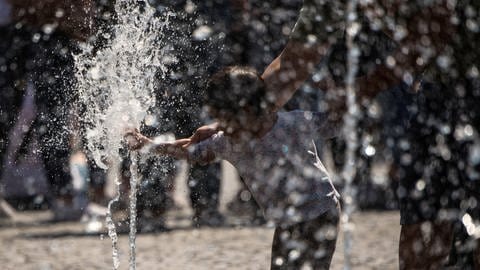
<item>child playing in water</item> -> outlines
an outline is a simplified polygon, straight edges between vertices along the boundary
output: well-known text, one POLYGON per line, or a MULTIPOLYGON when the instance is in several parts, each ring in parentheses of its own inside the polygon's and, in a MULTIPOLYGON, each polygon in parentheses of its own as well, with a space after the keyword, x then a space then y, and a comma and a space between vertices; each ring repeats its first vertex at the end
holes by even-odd
POLYGON ((168 155, 194 163, 207 163, 217 159, 225 159, 236 167, 241 177, 264 212, 265 217, 276 224, 272 248, 271 269, 300 269, 304 266, 309 266, 314 269, 328 269, 335 249, 338 226, 338 194, 332 184, 328 174, 318 158, 313 139, 333 137, 337 131, 336 123, 329 121, 325 113, 300 111, 284 112, 275 112, 273 103, 266 94, 263 81, 257 73, 251 69, 238 67, 230 67, 212 76, 206 90, 206 100, 208 113, 218 121, 220 131, 210 138, 195 145, 189 145, 190 139, 182 139, 168 143, 157 143, 135 131, 128 132, 126 138, 131 149, 139 149, 164 155, 168 155))

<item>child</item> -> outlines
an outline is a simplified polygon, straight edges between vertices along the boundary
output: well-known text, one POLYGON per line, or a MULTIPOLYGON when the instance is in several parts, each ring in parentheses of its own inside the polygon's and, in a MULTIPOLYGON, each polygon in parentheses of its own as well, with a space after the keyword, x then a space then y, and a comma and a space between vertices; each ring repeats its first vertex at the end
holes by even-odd
POLYGON ((183 139, 168 143, 156 143, 133 130, 127 134, 130 148, 151 151, 164 155, 169 155, 195 163, 207 163, 219 158, 227 160, 235 166, 268 220, 275 222, 276 226, 272 248, 271 269, 299 269, 303 266, 309 266, 314 269, 328 269, 334 252, 336 242, 339 212, 337 199, 338 195, 317 155, 313 139, 333 137, 337 129, 324 113, 298 111, 279 113, 273 111, 274 105, 266 94, 263 80, 252 69, 237 67, 230 67, 212 76, 206 91, 207 109, 210 115, 218 121, 220 131, 205 141, 189 146, 189 139, 183 139), (309 152, 308 149, 315 149, 315 153, 309 152))

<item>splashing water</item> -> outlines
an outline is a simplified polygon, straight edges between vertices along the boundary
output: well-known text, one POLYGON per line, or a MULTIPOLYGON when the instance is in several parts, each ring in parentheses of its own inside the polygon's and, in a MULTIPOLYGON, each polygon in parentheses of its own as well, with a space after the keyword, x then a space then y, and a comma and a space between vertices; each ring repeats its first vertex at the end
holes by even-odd
MULTIPOLYGON (((119 201, 120 193, 120 184, 118 176, 120 167, 116 166, 112 166, 111 170, 112 169, 115 175, 114 177, 116 190, 116 195, 108 204, 108 210, 106 216, 106 223, 108 232, 108 236, 109 236, 112 242, 112 250, 113 268, 118 270, 120 263, 119 257, 118 242, 118 237, 112 215, 112 206, 119 201)), ((118 164, 118 162, 114 164, 118 164)))
POLYGON ((131 160, 132 162, 130 168, 131 177, 130 180, 130 204, 129 208, 130 212, 130 231, 129 236, 130 258, 130 269, 135 269, 135 265, 136 265, 135 261, 136 255, 135 250, 136 246, 135 242, 137 229, 136 227, 137 207, 137 188, 140 177, 138 171, 138 153, 134 152, 131 155, 131 160))
POLYGON ((96 163, 103 168, 107 168, 107 164, 113 161, 104 159, 108 157, 119 157, 118 151, 121 147, 124 129, 128 127, 138 127, 146 115, 148 109, 155 105, 154 92, 157 70, 163 68, 161 61, 162 57, 161 42, 161 33, 163 28, 168 22, 168 18, 164 21, 159 18, 154 17, 154 10, 147 8, 143 11, 135 5, 120 0, 116 6, 118 17, 118 23, 114 27, 112 40, 104 49, 94 52, 92 46, 88 44, 84 46, 82 53, 76 56, 77 75, 81 101, 85 106, 87 148, 91 152, 96 163))
POLYGON ((346 35, 347 57, 347 73, 345 78, 346 86, 347 105, 348 111, 344 118, 344 132, 347 144, 345 165, 342 172, 345 180, 344 197, 344 210, 342 215, 342 219, 344 226, 344 254, 345 260, 344 269, 347 270, 351 269, 352 232, 353 228, 350 218, 355 208, 353 180, 356 173, 356 159, 355 155, 358 144, 358 138, 356 130, 358 120, 359 110, 356 100, 355 85, 355 79, 358 69, 358 64, 360 52, 358 46, 355 45, 354 40, 360 29, 360 25, 357 21, 357 15, 356 11, 357 5, 357 0, 349 0, 347 7, 346 19, 347 23, 346 35))
MULTIPOLYGON (((75 55, 75 60, 77 69, 76 74, 80 99, 85 108, 83 117, 86 131, 87 147, 97 165, 105 169, 109 168, 115 171, 116 197, 109 202, 106 220, 109 235, 112 241, 113 268, 117 270, 120 264, 118 245, 118 238, 112 215, 112 205, 119 201, 120 193, 120 180, 118 172, 122 158, 119 153, 122 148, 123 135, 126 128, 138 127, 147 115, 147 111, 155 105, 154 90, 157 79, 159 73, 165 74, 166 68, 162 63, 164 38, 162 34, 165 27, 169 25, 169 17, 173 15, 167 12, 161 16, 155 16, 155 10, 147 5, 133 0, 118 0, 115 5, 118 23, 112 27, 111 33, 101 32, 96 34, 109 40, 107 44, 96 52, 92 44, 83 45, 81 54, 75 55)), ((137 156, 132 153, 130 208, 130 269, 135 269, 136 197, 136 185, 139 179, 137 171, 137 156)))

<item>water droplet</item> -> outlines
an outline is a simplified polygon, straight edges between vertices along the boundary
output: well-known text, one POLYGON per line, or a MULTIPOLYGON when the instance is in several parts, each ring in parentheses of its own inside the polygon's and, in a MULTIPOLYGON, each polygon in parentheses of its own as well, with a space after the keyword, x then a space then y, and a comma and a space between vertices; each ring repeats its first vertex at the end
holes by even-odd
POLYGON ((392 56, 388 56, 386 60, 386 63, 389 68, 393 68, 396 64, 396 61, 392 56))
POLYGON ((373 145, 369 145, 365 148, 364 152, 366 155, 370 157, 375 155, 376 154, 376 150, 375 147, 371 146, 373 145))
POLYGON ((291 250, 288 255, 289 259, 289 261, 293 261, 297 260, 300 256, 301 254, 299 250, 295 249, 293 250, 291 250))
POLYGON ((65 13, 64 10, 59 8, 59 9, 56 10, 55 15, 56 18, 61 18, 63 17, 65 13))
POLYGON ((213 33, 213 31, 211 27, 204 25, 203 25, 194 30, 193 34, 193 38, 196 40, 200 41, 207 40, 213 33))
POLYGON ((451 60, 449 56, 444 55, 440 55, 442 56, 437 57, 437 64, 440 68, 444 69, 448 69, 449 68, 451 64, 451 60))
POLYGON ((284 259, 280 257, 276 257, 278 258, 275 258, 274 263, 276 266, 282 266, 284 263, 284 259))
POLYGON ((32 42, 37 43, 38 43, 41 37, 42 36, 38 33, 35 33, 32 37, 32 42))
POLYGON ((426 185, 425 181, 423 179, 419 179, 416 183, 416 188, 417 190, 422 191, 425 189, 426 185))
POLYGON ((42 27, 42 31, 46 34, 48 35, 53 33, 55 30, 57 26, 56 24, 44 24, 42 27))

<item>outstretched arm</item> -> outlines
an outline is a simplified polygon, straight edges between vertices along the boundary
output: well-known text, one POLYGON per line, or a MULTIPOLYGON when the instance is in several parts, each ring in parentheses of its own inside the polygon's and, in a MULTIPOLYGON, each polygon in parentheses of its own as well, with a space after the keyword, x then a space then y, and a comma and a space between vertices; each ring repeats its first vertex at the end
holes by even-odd
POLYGON ((125 135, 125 139, 130 150, 144 150, 147 152, 154 153, 160 155, 164 155, 173 157, 179 159, 189 159, 189 155, 188 150, 186 146, 190 141, 190 139, 181 139, 170 142, 156 142, 140 133, 137 129, 133 129, 127 131, 125 135))
POLYGON ((152 149, 151 151, 160 155, 165 155, 173 157, 177 159, 182 159, 190 161, 189 149, 184 145, 188 143, 189 143, 190 139, 180 139, 172 142, 161 142, 157 143, 153 142, 152 149))
POLYGON ((192 144, 190 138, 180 139, 170 142, 157 142, 143 135, 136 129, 126 131, 125 138, 129 149, 134 150, 139 150, 160 155, 169 156, 178 159, 183 159, 193 163, 206 164, 212 162, 216 158, 215 154, 211 149, 211 142, 209 143, 192 144))
POLYGON ((265 70, 262 76, 268 91, 273 97, 275 101, 276 109, 277 110, 284 106, 305 81, 310 77, 314 68, 321 60, 325 56, 329 46, 325 44, 321 45, 310 46, 293 40, 290 40, 282 52, 265 70))

